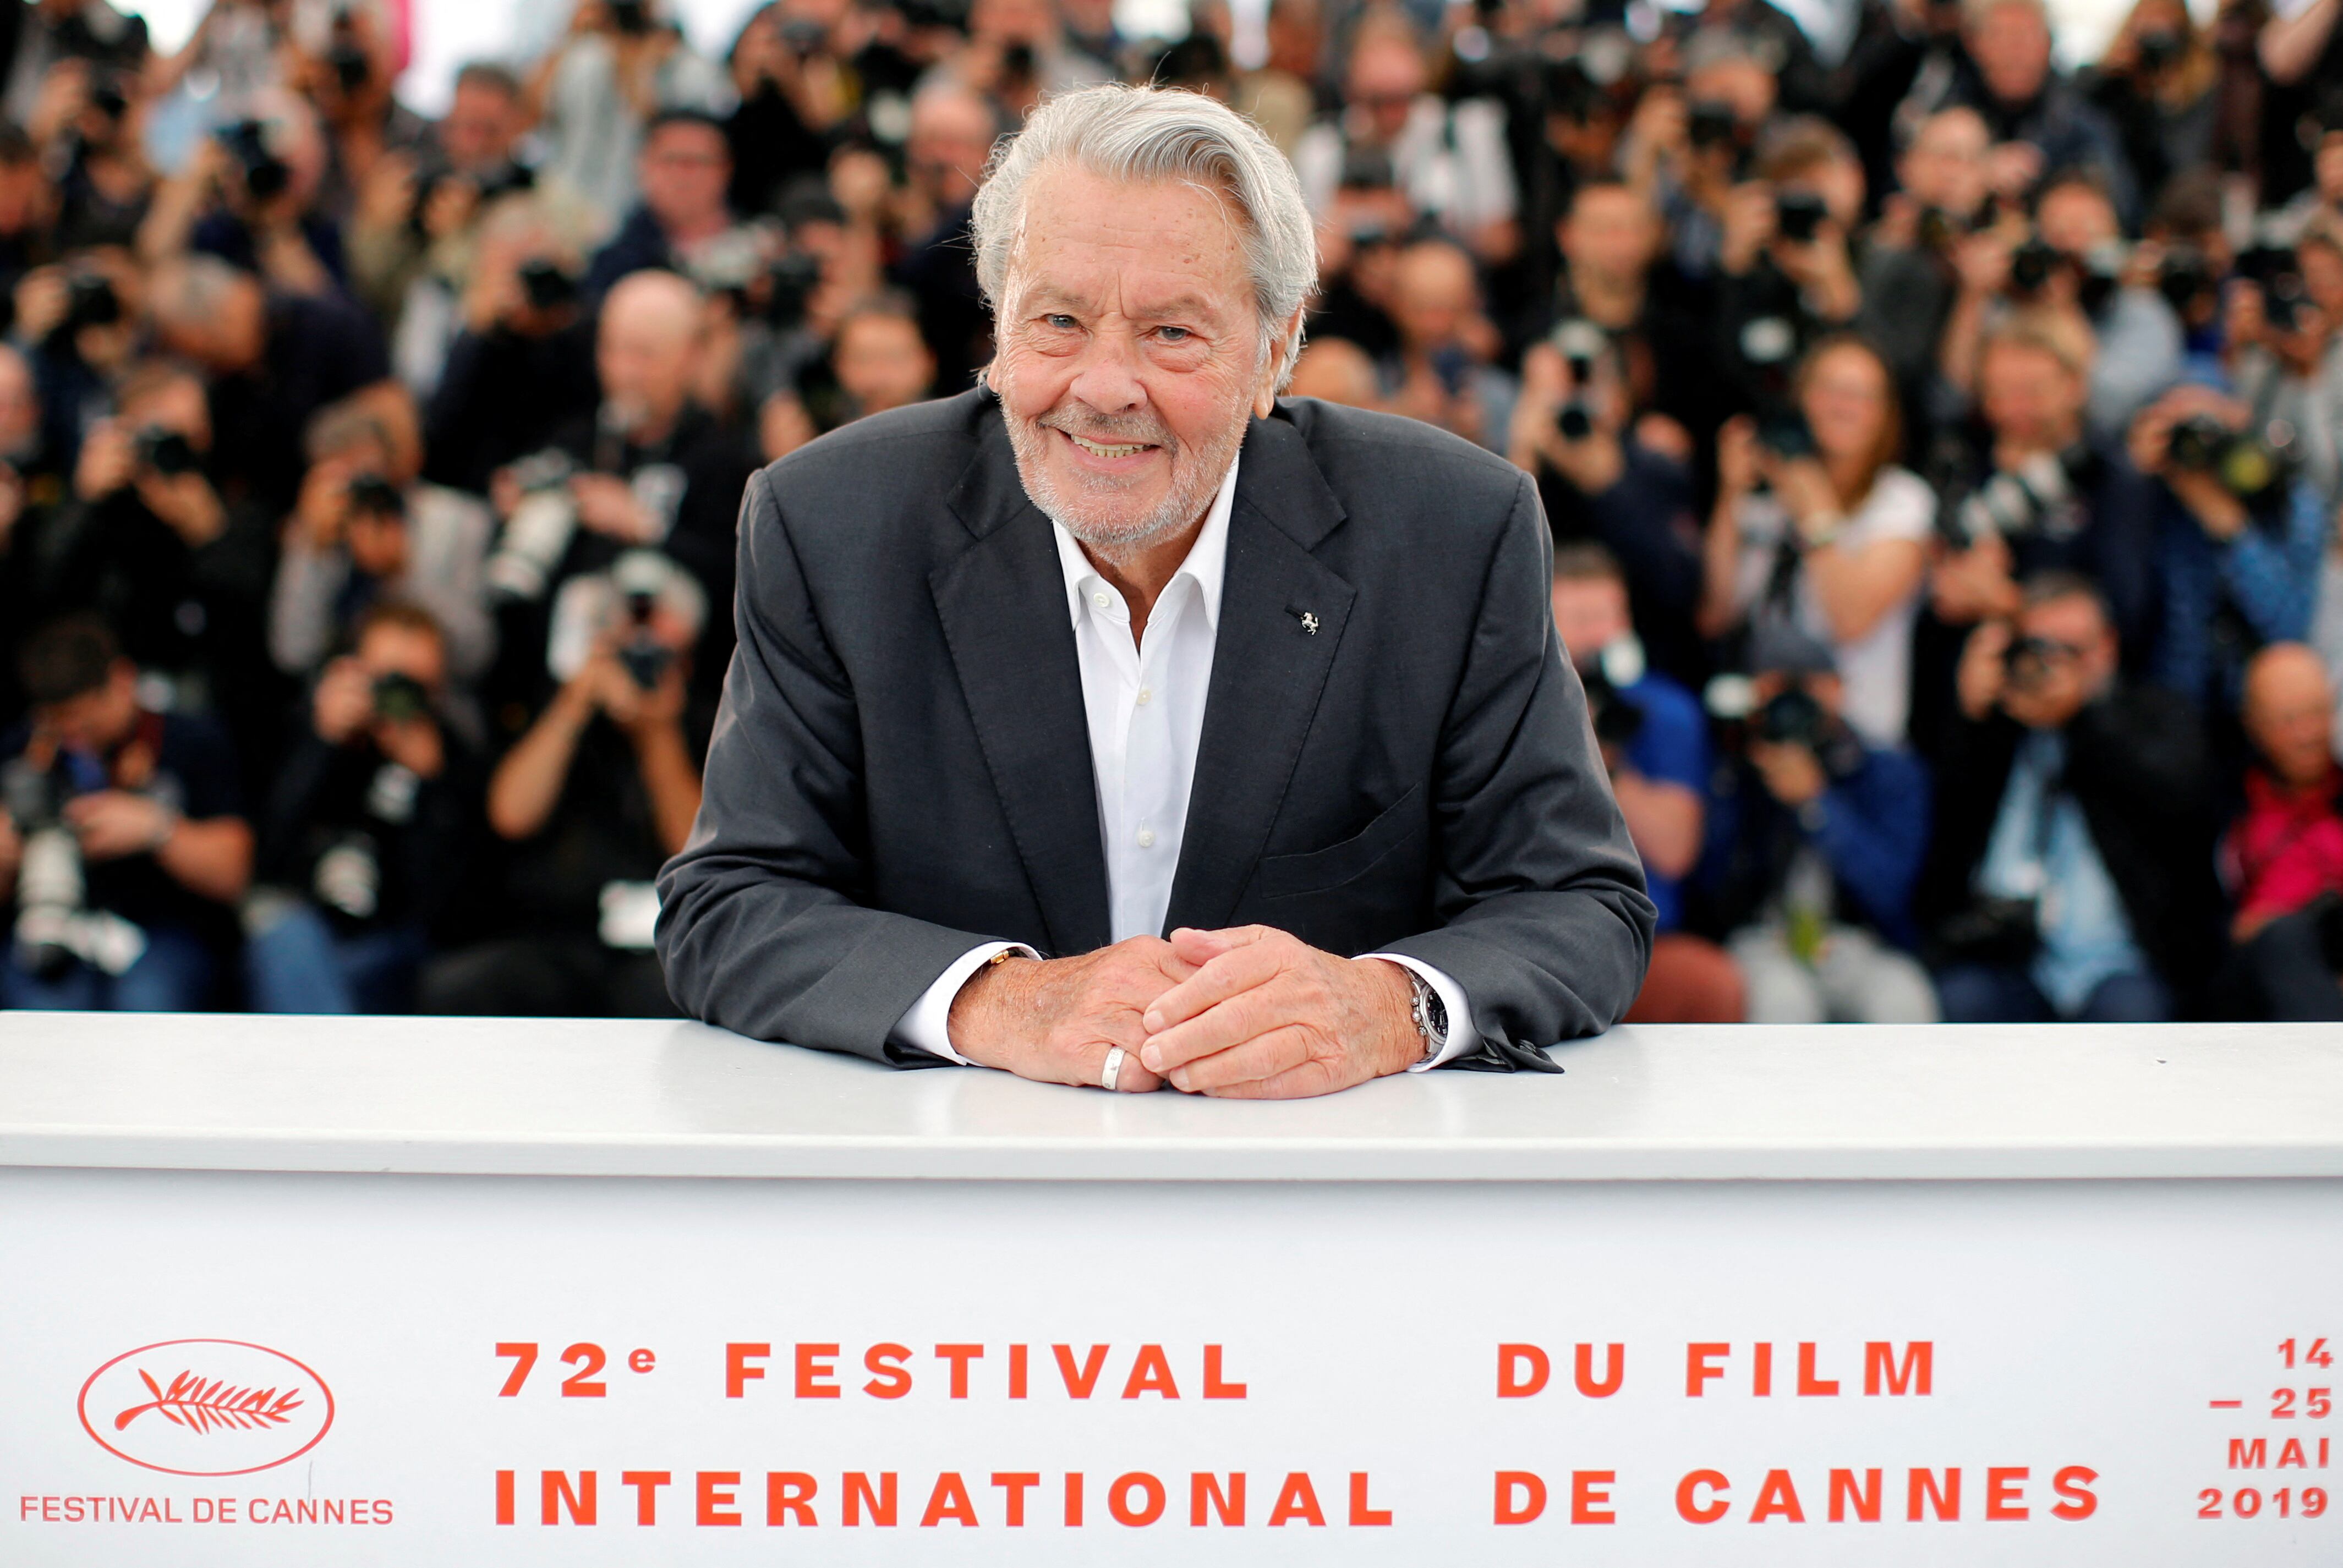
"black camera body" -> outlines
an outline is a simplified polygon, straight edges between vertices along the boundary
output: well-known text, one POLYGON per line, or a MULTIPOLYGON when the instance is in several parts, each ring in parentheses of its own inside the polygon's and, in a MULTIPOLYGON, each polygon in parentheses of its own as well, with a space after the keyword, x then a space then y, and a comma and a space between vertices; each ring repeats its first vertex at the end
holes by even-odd
POLYGON ((134 457, 138 466, 166 477, 176 477, 198 470, 201 459, 186 436, 180 432, 158 426, 147 426, 136 432, 133 438, 134 457))
POLYGON ((431 700, 428 689, 412 676, 394 671, 376 677, 372 684, 373 705, 376 717, 386 722, 403 723, 428 717, 431 711, 431 700))
POLYGON ((531 309, 539 312, 549 312, 576 303, 579 294, 579 280, 558 263, 548 257, 536 257, 524 262, 518 269, 518 276, 527 302, 531 309))
POLYGON ((249 118, 224 125, 216 133, 216 139, 230 152, 237 166, 240 180, 252 200, 266 202, 283 195, 291 183, 291 167, 270 149, 266 122, 249 118))
POLYGON ((2167 459, 2176 469, 2211 475, 2237 499, 2257 508, 2278 496, 2291 477, 2294 465, 2288 447, 2264 434, 2234 430, 2212 415, 2197 415, 2176 424, 2168 436, 2167 459))
POLYGON ((2012 252, 2009 276, 2010 291, 2022 298, 2032 298, 2041 294, 2066 262, 2064 255, 2036 235, 2030 236, 2012 252))
POLYGON ((1783 239, 1800 244, 1810 244, 1815 240, 1821 226, 1829 216, 1827 206, 1821 196, 1813 192, 1796 189, 1785 189, 1776 193, 1775 205, 1776 231, 1783 239))
POLYGON ((638 36, 649 34, 653 25, 648 0, 608 0, 608 8, 613 27, 621 35, 638 36))
POLYGON ((347 501, 351 510, 377 518, 403 518, 405 515, 405 499, 398 487, 379 473, 361 473, 352 477, 346 486, 347 501))

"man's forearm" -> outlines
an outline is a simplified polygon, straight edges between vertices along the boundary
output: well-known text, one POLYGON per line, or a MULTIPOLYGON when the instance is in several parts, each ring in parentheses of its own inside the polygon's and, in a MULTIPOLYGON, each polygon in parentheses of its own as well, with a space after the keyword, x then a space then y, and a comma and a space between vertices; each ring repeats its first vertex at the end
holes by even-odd
POLYGON ((656 829, 667 854, 678 853, 688 840, 701 801, 701 780, 679 724, 665 723, 637 738, 638 767, 651 801, 656 829))
POLYGON ((529 837, 541 828, 558 800, 580 736, 592 715, 590 701, 566 687, 496 771, 488 795, 487 813, 490 826, 501 838, 515 840, 529 837))
POLYGON ((253 855, 253 834, 248 825, 237 818, 221 818, 197 821, 179 820, 154 854, 166 873, 195 893, 225 904, 240 900, 249 884, 253 855))

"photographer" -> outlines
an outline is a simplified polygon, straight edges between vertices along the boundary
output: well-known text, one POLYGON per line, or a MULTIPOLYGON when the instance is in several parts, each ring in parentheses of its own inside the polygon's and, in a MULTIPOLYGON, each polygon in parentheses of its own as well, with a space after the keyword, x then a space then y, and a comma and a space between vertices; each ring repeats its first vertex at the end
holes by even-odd
POLYGON ((2337 976, 2343 960, 2343 814, 2338 813, 2343 777, 2334 756, 2334 693, 2316 652, 2299 644, 2279 643, 2257 654, 2247 674, 2243 720, 2256 757, 2244 779, 2244 809, 2223 839, 2220 856, 2224 881, 2236 909, 2229 934, 2238 946, 2227 972, 2230 1010, 2235 1016, 2288 1020, 2343 1020, 2343 988, 2337 976))
MULTIPOLYGON (((1451 105, 1429 90, 1428 66, 1413 29, 1396 14, 1380 13, 1363 18, 1352 41, 1341 115, 1319 122, 1303 134, 1292 156, 1304 195, 1322 229, 1335 214, 1337 192, 1362 155, 1372 155, 1388 166, 1388 184, 1417 213, 1436 222, 1482 265, 1500 266, 1514 257, 1523 243, 1517 222, 1518 189, 1501 106, 1492 99, 1475 98, 1451 105)), ((1329 271, 1340 271, 1342 257, 1328 256, 1329 271)))
POLYGON ((2182 0, 2136 0, 2094 71, 2086 73, 2077 85, 2113 124, 2142 193, 2159 191, 2175 172, 2208 163, 2214 144, 2219 65, 2210 28, 2200 27, 2182 0))
POLYGON ((233 906, 245 891, 252 859, 252 831, 239 812, 236 761, 226 736, 206 719, 150 710, 140 702, 138 673, 99 618, 85 614, 53 622, 25 640, 19 663, 33 716, 0 738, 0 900, 7 900, 13 941, 0 968, 0 1008, 183 1012, 206 1005, 234 936, 233 906))
POLYGON ((1517 389, 1510 375, 1488 363, 1497 347, 1497 333, 1483 314, 1473 261, 1460 246, 1442 236, 1416 241, 1400 252, 1389 310, 1398 332, 1398 347, 1377 367, 1389 408, 1495 450, 1503 449, 1511 428, 1517 389))
POLYGON ((2118 640, 2103 598, 2088 579, 2053 571, 2027 579, 2015 618, 1991 620, 1970 638, 1959 666, 1959 713, 1940 766, 1936 835, 1920 900, 1924 927, 1932 934, 1944 1015, 1949 1021, 2155 1021, 2175 1018, 2207 976, 2217 950, 2207 756, 2197 709, 2176 693, 2120 681, 2118 640))
POLYGON ((149 307, 158 345, 206 372, 213 440, 212 475, 224 492, 281 515, 293 507, 306 468, 299 443, 310 419, 320 408, 388 377, 387 357, 377 326, 339 292, 313 296, 269 289, 260 278, 209 256, 196 256, 164 264, 150 277, 149 307))
POLYGON ((1958 85, 1965 99, 1984 116, 1996 143, 1989 157, 1995 193, 2011 202, 2023 202, 2046 176, 2072 167, 2094 168, 2103 176, 2121 214, 2136 222, 2141 211, 2140 189, 2112 127, 2054 65, 2049 19, 2043 0, 1966 0, 1963 38, 1974 72, 1958 85))
POLYGON ((502 915, 502 930, 489 940, 435 960, 426 971, 419 1010, 428 1013, 669 1016, 674 1013, 651 943, 658 900, 649 883, 665 859, 681 849, 699 805, 704 724, 687 719, 688 668, 706 604, 696 585, 655 554, 639 551, 620 558, 608 574, 574 579, 568 596, 580 635, 555 663, 562 686, 493 773, 487 797, 488 824, 511 848, 498 884, 487 902, 502 915))
POLYGON ((485 494, 496 470, 543 447, 558 431, 591 414, 598 401, 594 368, 595 323, 581 304, 578 257, 542 197, 523 196, 503 199, 481 226, 475 264, 464 283, 463 327, 450 346, 426 414, 426 478, 454 488, 485 494))
POLYGON ((141 146, 147 105, 140 76, 74 59, 61 64, 45 86, 35 137, 49 177, 55 185, 57 207, 51 238, 60 250, 131 245, 147 209, 156 179, 141 146))
MULTIPOLYGON (((628 548, 654 547, 680 565, 716 603, 730 603, 733 580, 734 525, 750 469, 739 446, 692 397, 703 340, 703 300, 689 282, 669 272, 637 273, 618 283, 602 306, 595 358, 601 401, 594 415, 557 432, 548 451, 498 473, 489 491, 504 525, 486 573, 491 591, 502 597, 498 630, 503 652, 492 697, 500 707, 515 700, 536 706, 558 587, 581 573, 598 571, 628 548)), ((730 618, 709 618, 699 662, 711 696, 730 650, 730 618)))
POLYGON ((1709 651, 1694 619, 1702 599, 1704 563, 1691 467, 1675 454, 1651 447, 1626 427, 1628 400, 1618 353, 1599 327, 1582 318, 1564 322, 1547 341, 1534 345, 1523 357, 1521 393, 1513 415, 1509 457, 1536 477, 1542 503, 1558 548, 1594 540, 1624 566, 1624 579, 1654 666, 1679 680, 1696 684, 1709 673, 1709 651))
POLYGON ((549 148, 541 172, 546 183, 586 203, 606 225, 616 225, 641 195, 637 174, 645 128, 663 108, 691 108, 716 115, 728 110, 730 89, 721 68, 691 50, 664 7, 651 0, 578 0, 567 35, 530 71, 524 85, 524 105, 549 148))
POLYGON ((922 86, 912 101, 910 134, 906 147, 905 235, 902 252, 890 268, 890 280, 918 299, 921 329, 937 363, 937 385, 960 389, 992 356, 991 318, 977 283, 970 218, 978 183, 1002 125, 982 95, 951 82, 922 86))
POLYGON ((192 253, 210 256, 261 276, 280 295, 314 297, 337 294, 347 276, 339 226, 314 207, 327 171, 328 151, 312 105, 287 89, 272 88, 254 96, 249 117, 222 125, 197 145, 177 174, 161 183, 136 236, 138 256, 151 268, 192 253))
POLYGON ((1930 606, 1915 647, 1914 733, 1923 750, 1934 754, 1952 709, 1961 646, 1977 624, 2016 614, 2021 579, 2047 570, 2080 573, 2107 601, 2130 670, 2143 671, 2153 655, 2157 626, 2157 501, 2153 482, 2140 474, 2120 447, 2097 446, 2086 439, 2087 348, 2070 321, 2026 312, 1988 331, 1979 349, 1978 387, 1983 428, 1973 441, 1946 451, 1940 462, 1941 540, 1930 579, 1930 606))
POLYGON ((2305 224, 2291 246, 2257 245, 2242 254, 2226 292, 2224 367, 2238 397, 2251 407, 2258 423, 2283 421, 2296 432, 2300 467, 2316 489, 2331 501, 2343 501, 2343 216, 2316 214, 2305 224))
POLYGON ((432 927, 454 890, 470 839, 480 778, 469 749, 444 715, 447 672, 445 642, 427 610, 385 600, 361 617, 347 654, 327 664, 315 686, 304 730, 289 749, 271 797, 258 862, 261 887, 246 905, 247 1000, 256 1011, 337 1014, 407 1011, 432 927))
POLYGON ((827 136, 847 112, 856 93, 864 86, 830 50, 830 27, 814 15, 787 15, 780 0, 766 0, 742 22, 726 63, 739 104, 723 127, 732 157, 731 206, 744 215, 770 214, 793 181, 823 174, 828 158, 827 136))
POLYGON ((1853 326, 1862 308, 1861 286, 1849 236, 1863 210, 1865 193, 1861 165, 1844 135, 1819 119, 1803 118, 1778 123, 1759 143, 1755 178, 1736 183, 1724 198, 1717 307, 1727 363, 1736 365, 1752 401, 1763 402, 1769 368, 1785 358, 1795 358, 1821 336, 1853 326), (1788 331, 1794 347, 1786 356, 1763 347, 1762 337, 1788 331))
POLYGON ((1887 196, 1863 263, 1861 330, 1886 356, 1907 406, 1932 425, 1937 400, 1928 396, 1941 342, 1960 286, 1955 258, 1963 239, 1994 222, 1987 161, 1990 138, 1982 116, 1966 106, 1950 106, 1918 119, 1895 168, 1902 187, 1887 196))
POLYGON ((1707 533, 1701 629, 1713 638, 1745 631, 1755 642, 1791 631, 1832 651, 1846 722, 1870 747, 1900 747, 1906 738, 1911 676, 1910 649, 1936 502, 1926 484, 1892 461, 1901 444, 1900 415, 1887 367, 1875 352, 1856 337, 1827 338, 1799 367, 1787 405, 1762 419, 1736 418, 1719 434, 1719 493, 1707 533))
POLYGON ((653 116, 643 133, 640 158, 641 197, 612 239, 593 257, 583 286, 588 302, 598 301, 618 279, 633 272, 654 268, 689 273, 699 255, 713 242, 735 232, 734 217, 726 202, 732 169, 730 152, 720 124, 702 111, 669 108, 653 116))
POLYGON ((1739 738, 1733 763, 1719 772, 1700 890, 1704 923, 1726 934, 1725 945, 1746 981, 1748 1022, 1935 1022, 1938 1010, 1926 972, 1904 950, 1910 940, 1909 898, 1927 845, 1930 790, 1926 769, 1906 750, 1867 745, 1840 717, 1841 684, 1819 646, 1785 633, 1766 638, 1752 652, 1756 677, 1713 694, 1710 706, 1739 738))
POLYGON ((307 446, 312 462, 294 513, 287 521, 270 608, 269 642, 272 658, 286 675, 305 676, 336 646, 346 646, 361 616, 379 602, 406 602, 430 614, 447 678, 460 688, 485 673, 493 653, 494 637, 482 574, 494 521, 478 499, 447 487, 417 483, 381 421, 366 404, 352 399, 322 410, 310 426, 307 446))
MULTIPOLYGON (((352 292, 403 337, 410 331, 406 316, 418 302, 436 317, 452 320, 469 259, 468 247, 491 205, 504 196, 533 187, 535 172, 517 160, 523 129, 518 81, 502 65, 475 61, 458 70, 447 111, 420 147, 383 156, 360 183, 346 233, 352 292)), ((401 375, 421 389, 437 380, 409 371, 417 355, 401 346, 401 375)), ((450 324, 439 334, 441 354, 454 329, 450 324)))
POLYGON ((2327 533, 2325 507, 2310 486, 2296 474, 2287 447, 2273 441, 2274 429, 2256 425, 2247 406, 2204 386, 2177 387, 2141 413, 2133 427, 2129 451, 2137 467, 2161 481, 2159 577, 2164 611, 2151 678, 2218 715, 2233 712, 2248 658, 2266 643, 2301 640, 2308 632, 2327 533))
POLYGON ((1742 980, 1731 961, 1715 944, 1683 931, 1683 880, 1692 870, 1702 849, 1709 759, 1704 717, 1692 693, 1664 675, 1647 668, 1629 613, 1626 581, 1617 561, 1598 544, 1565 544, 1554 553, 1552 602, 1557 632, 1584 686, 1596 739, 1659 917, 1650 970, 1630 1020, 1654 1022, 1738 1022, 1743 1013, 1742 980))
POLYGON ((24 518, 18 548, 30 566, 29 598, 47 614, 85 608, 118 626, 127 656, 151 678, 165 683, 174 709, 212 713, 226 725, 255 784, 277 749, 283 698, 261 634, 275 552, 267 514, 224 498, 208 475, 213 427, 201 382, 176 367, 154 363, 136 369, 123 381, 116 415, 93 426, 74 468, 70 492, 59 506, 24 518))
POLYGON ((144 286, 135 264, 120 250, 85 252, 63 263, 33 267, 15 285, 14 338, 31 367, 43 412, 43 443, 57 464, 67 468, 76 460, 90 425, 111 404, 113 392, 136 352, 139 328, 136 307, 144 286))

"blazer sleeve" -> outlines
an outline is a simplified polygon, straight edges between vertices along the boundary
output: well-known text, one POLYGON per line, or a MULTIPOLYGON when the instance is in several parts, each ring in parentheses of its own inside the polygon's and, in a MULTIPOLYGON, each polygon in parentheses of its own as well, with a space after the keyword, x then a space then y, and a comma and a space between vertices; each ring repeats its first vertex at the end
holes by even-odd
POLYGON ((1463 987, 1484 1039, 1502 1055, 1506 1046, 1540 1046, 1606 1030, 1633 1005, 1648 964, 1655 920, 1640 865, 1598 756, 1582 688, 1560 653, 1550 610, 1551 541, 1533 483, 1524 474, 1487 568, 1466 663, 1444 719, 1437 766, 1435 912, 1439 928, 1382 946, 1441 970, 1463 987))
POLYGON ((739 531, 735 648, 706 759, 701 807, 687 846, 661 869, 657 943, 671 997, 689 1015, 755 1038, 857 1054, 898 1066, 934 1066, 939 1059, 887 1040, 893 1025, 950 963, 985 938, 859 905, 854 893, 866 884, 859 711, 850 675, 820 625, 799 555, 766 472, 758 474, 745 493, 739 531))

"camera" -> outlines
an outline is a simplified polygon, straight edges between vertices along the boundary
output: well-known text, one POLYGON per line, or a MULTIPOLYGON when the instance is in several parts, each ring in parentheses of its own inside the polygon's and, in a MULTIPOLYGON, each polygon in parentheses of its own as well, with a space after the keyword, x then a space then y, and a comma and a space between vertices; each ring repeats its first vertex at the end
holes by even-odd
POLYGON ((822 262, 818 256, 791 252, 776 258, 768 272, 766 317, 775 328, 786 330, 801 323, 809 298, 822 280, 822 262))
POLYGON ((370 835, 351 832, 336 840, 319 856, 312 874, 312 890, 323 908, 355 923, 369 920, 379 908, 381 876, 377 851, 370 835))
POLYGON ((2278 494, 2292 473, 2291 428, 2273 422, 2263 433, 2233 430, 2215 416, 2200 414, 2178 422, 2172 427, 2167 443, 2167 460, 2175 469, 2211 475, 2236 498, 2253 508, 2278 494))
POLYGON ((1690 145, 1694 150, 1703 151, 1724 146, 1737 146, 1742 139, 1738 115, 1733 104, 1718 100, 1700 100, 1691 104, 1687 110, 1687 135, 1690 145))
POLYGON ((1966 218, 1933 206, 1923 208, 1916 220, 1916 234, 1920 246, 1942 254, 1949 254, 1962 239, 1991 226, 1996 217, 1994 206, 1987 202, 1966 218))
POLYGON ((529 308, 539 313, 552 311, 575 303, 578 297, 578 279, 551 258, 536 257, 524 262, 518 270, 518 276, 529 308))
POLYGON ((404 518, 406 503, 397 487, 377 473, 360 473, 348 481, 346 491, 348 506, 353 511, 386 518, 404 518))
POLYGON ((1755 714, 1754 731, 1757 739, 1770 744, 1800 746, 1809 750, 1820 751, 1828 724, 1827 714, 1817 699, 1801 684, 1789 685, 1771 698, 1755 714))
POLYGON ((225 125, 216 132, 216 137, 236 159, 242 185, 253 200, 266 202, 284 194, 290 185, 291 168, 269 148, 268 125, 262 120, 248 118, 225 125))
POLYGON ((652 31, 652 21, 648 0, 608 0, 608 12, 613 27, 620 34, 629 35, 643 35, 652 31))
POLYGON ((2298 256, 2291 246, 2258 243, 2241 253, 2236 260, 2237 276, 2257 286, 2262 297, 2265 316, 2271 327, 2286 333, 2296 329, 2301 310, 2309 303, 2298 256))
POLYGON ((2012 252, 2008 283, 2012 294, 2022 298, 2031 298, 2041 294, 2066 259, 2062 254, 2036 235, 2030 236, 2012 252))
POLYGON ((121 77, 113 72, 93 73, 88 90, 88 106, 110 121, 120 122, 127 112, 128 103, 121 77))
POLYGON ((1799 342, 1796 326, 1788 316, 1769 315, 1754 317, 1744 325, 1737 338, 1742 356, 1755 373, 1756 443, 1765 450, 1786 460, 1809 457, 1816 452, 1811 427, 1791 392, 1792 370, 1799 342))
POLYGON ((509 600, 533 601, 543 597, 554 570, 568 549, 578 519, 568 481, 578 469, 573 460, 558 448, 550 448, 514 464, 509 471, 524 494, 506 523, 497 548, 484 567, 483 578, 490 591, 509 600))
POLYGON ((1776 230, 1781 238, 1798 244, 1811 244, 1815 239, 1821 225, 1829 216, 1826 205, 1819 194, 1797 189, 1787 189, 1777 192, 1775 198, 1776 230))
POLYGON ((35 975, 52 976, 78 956, 74 936, 85 902, 85 883, 79 841, 62 816, 63 793, 53 775, 20 757, 10 761, 0 774, 0 796, 23 840, 16 888, 18 912, 14 933, 17 964, 35 975))
POLYGON ((1562 438, 1574 443, 1591 437, 1595 428, 1594 407, 1589 392, 1596 363, 1608 346, 1607 335, 1592 321, 1574 317, 1561 322, 1549 339, 1565 362, 1572 382, 1567 398, 1556 413, 1556 427, 1562 438))
POLYGON ((2179 33, 2169 29, 2144 29, 2135 35, 2134 43, 2138 68, 2143 75, 2157 75, 2168 68, 2179 60, 2185 50, 2185 41, 2179 33))
POLYGON ((376 717, 387 722, 404 723, 427 717, 431 710, 430 694, 422 682, 405 673, 394 671, 376 677, 372 684, 373 707, 376 717))
POLYGON ((652 624, 671 568, 664 558, 649 550, 634 550, 621 557, 611 568, 611 581, 625 610, 627 631, 616 655, 639 689, 647 693, 656 689, 674 660, 673 651, 658 638, 652 624))
POLYGON ((198 470, 200 460, 187 437, 181 432, 159 426, 150 426, 140 428, 133 437, 134 457, 138 466, 165 477, 175 477, 198 470))
POLYGON ((779 27, 779 36, 782 43, 801 58, 809 56, 821 49, 828 36, 828 30, 820 19, 808 17, 794 17, 783 21, 779 27))
POLYGON ((2218 280, 2202 249, 2184 242, 2176 242, 2166 246, 2158 266, 2157 288, 2186 325, 2201 318, 2217 300, 2218 280))
POLYGON ((77 271, 68 276, 66 308, 55 331, 56 337, 68 341, 85 327, 115 326, 122 320, 121 301, 109 278, 98 272, 77 271))
POLYGON ((2013 638, 2004 650, 2003 657, 2006 684, 2021 691, 2036 689, 2045 684, 2056 664, 2079 652, 2070 645, 2038 637, 2020 637, 2013 638))
POLYGON ((1388 151, 1380 148, 1352 146, 1344 149, 1340 178, 1340 187, 1346 190, 1380 191, 1393 189, 1396 182, 1393 162, 1388 151))
POLYGON ((2079 531, 2083 524, 2073 476, 2062 457, 2038 453, 2015 472, 1996 470, 1955 508, 1946 508, 1951 540, 1958 548, 1974 545, 1988 534, 2012 539, 2039 535, 2063 540, 2079 531))
POLYGON ((1640 640, 1630 631, 1602 645, 1581 675, 1594 734, 1602 746, 1624 748, 1633 743, 1644 727, 1644 709, 1622 699, 1621 693, 1642 679, 1647 664, 1640 640))

